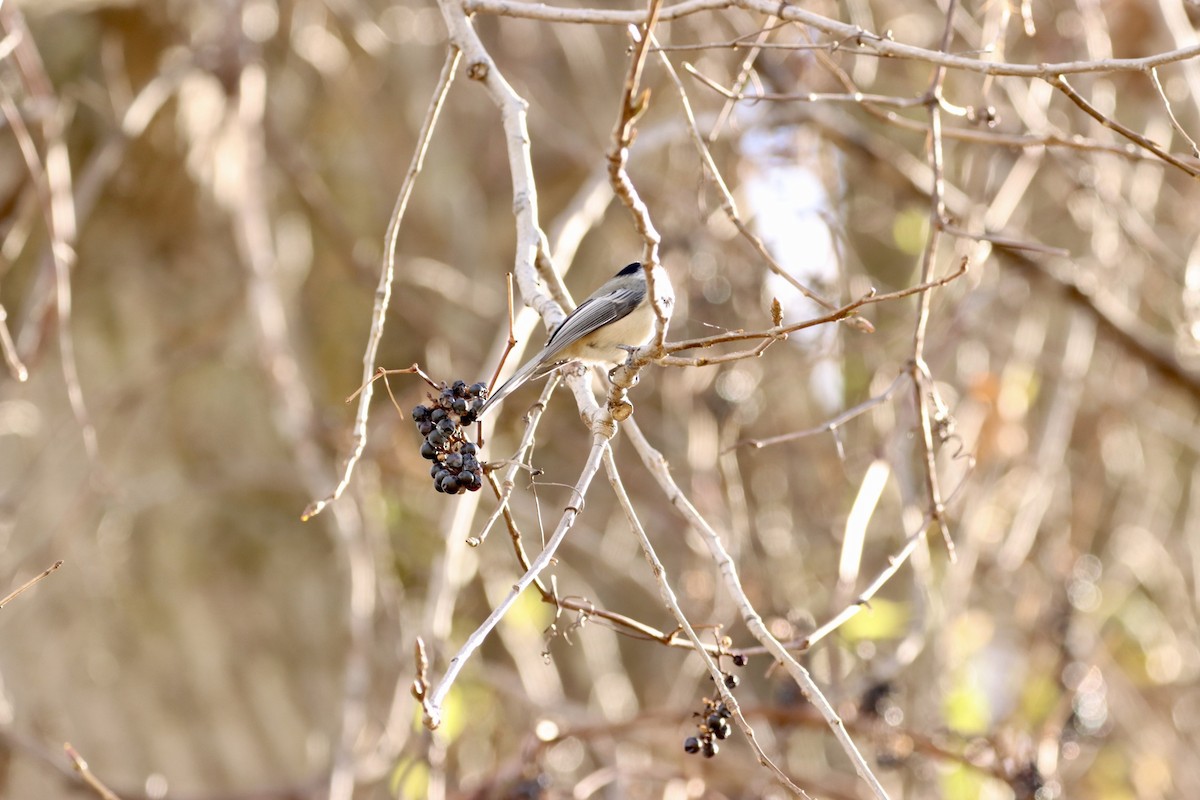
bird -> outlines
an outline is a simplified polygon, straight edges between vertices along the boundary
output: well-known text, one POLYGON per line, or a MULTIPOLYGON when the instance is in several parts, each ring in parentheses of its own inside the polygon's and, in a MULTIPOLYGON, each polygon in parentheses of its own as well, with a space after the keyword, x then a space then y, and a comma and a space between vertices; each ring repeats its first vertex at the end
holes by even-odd
MULTIPOLYGON (((544 347, 489 396, 477 414, 479 419, 495 404, 532 379, 543 377, 562 365, 575 361, 615 366, 626 360, 626 349, 646 344, 654 334, 656 317, 650 296, 644 268, 642 262, 633 262, 624 267, 575 308, 553 332, 544 347)), ((664 303, 669 307, 674 302, 674 293, 665 269, 655 273, 655 285, 664 303)))

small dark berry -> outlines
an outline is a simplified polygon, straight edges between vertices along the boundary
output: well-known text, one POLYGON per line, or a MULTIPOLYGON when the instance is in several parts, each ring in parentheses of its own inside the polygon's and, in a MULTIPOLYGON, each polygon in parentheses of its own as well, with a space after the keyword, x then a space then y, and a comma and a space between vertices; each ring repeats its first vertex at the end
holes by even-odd
POLYGON ((458 484, 465 488, 469 488, 474 485, 476 479, 473 473, 465 471, 458 474, 457 479, 458 484))
POLYGON ((470 485, 472 486, 467 487, 469 491, 478 491, 482 488, 482 484, 478 481, 470 485))
POLYGON ((467 427, 473 424, 476 420, 475 412, 468 412, 461 415, 460 419, 460 423, 463 427, 467 427))
POLYGON ((727 738, 732 733, 732 729, 728 722, 723 720, 721 725, 712 731, 717 738, 723 740, 727 738))
POLYGON ((697 737, 692 736, 687 738, 684 743, 684 748, 685 752, 692 754, 698 753, 701 748, 700 742, 697 737))
POLYGON ((447 417, 447 414, 445 410, 441 408, 434 408, 430 414, 430 420, 435 423, 447 417))
POLYGON ((725 719, 719 715, 714 713, 708 716, 705 723, 706 727, 711 731, 714 731, 721 726, 725 719))
POLYGON ((431 446, 431 447, 439 449, 444 448, 447 442, 446 437, 438 431, 436 430, 427 435, 425 442, 431 446))
POLYGON ((412 411, 412 419, 416 422, 420 422, 427 419, 430 413, 430 409, 423 405, 417 405, 412 411))
POLYGON ((707 758, 713 758, 719 751, 719 747, 713 740, 706 740, 703 745, 703 755, 707 758))
POLYGON ((439 472, 441 472, 443 468, 441 464, 435 461, 431 467, 430 472, 430 476, 436 479, 439 472))
POLYGON ((726 707, 724 703, 719 703, 716 708, 716 713, 722 717, 726 719, 730 718, 732 716, 732 712, 726 707))
POLYGON ((736 688, 740 681, 739 676, 732 674, 725 674, 724 681, 726 687, 731 690, 736 688))
POLYGON ((426 459, 433 459, 436 455, 436 448, 427 440, 421 444, 420 452, 421 456, 426 459))
POLYGON ((423 421, 417 424, 417 429, 422 436, 428 435, 434 429, 434 425, 428 421, 423 421))
POLYGON ((746 665, 748 660, 747 657, 741 654, 735 654, 732 658, 733 664, 737 667, 743 667, 746 665))
POLYGON ((472 396, 479 397, 486 395, 487 391, 487 385, 482 382, 478 382, 469 386, 469 392, 472 396))
POLYGON ((453 433, 456 428, 455 422, 447 418, 440 420, 437 424, 437 430, 447 436, 453 433))
POLYGON ((455 470, 463 468, 463 456, 459 453, 450 453, 446 458, 444 463, 449 468, 455 470))
POLYGON ((455 398, 452 404, 452 408, 456 413, 461 414, 465 413, 468 409, 468 402, 462 398, 455 398))
POLYGON ((451 389, 454 394, 460 396, 467 388, 466 382, 462 380, 456 380, 452 385, 451 389))
POLYGON ((461 447, 459 451, 465 455, 474 455, 477 451, 476 445, 470 442, 465 442, 461 447))

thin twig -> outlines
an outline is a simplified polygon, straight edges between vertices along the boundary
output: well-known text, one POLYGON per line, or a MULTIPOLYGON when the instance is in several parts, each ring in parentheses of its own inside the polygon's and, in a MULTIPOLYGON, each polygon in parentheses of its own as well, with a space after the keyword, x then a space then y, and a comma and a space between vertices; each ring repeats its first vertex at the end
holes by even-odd
MULTIPOLYGON (((944 517, 944 507, 938 475, 929 410, 925 398, 926 387, 923 379, 930 374, 924 359, 924 349, 932 301, 932 292, 919 294, 913 336, 912 356, 910 362, 914 400, 921 436, 918 441, 925 464, 925 483, 930 505, 930 514, 941 532, 950 562, 956 562, 955 547, 944 517)), ((931 173, 929 234, 922 256, 921 273, 923 283, 932 280, 943 228, 946 223, 944 160, 941 133, 943 106, 941 99, 946 70, 940 64, 934 70, 927 93, 930 134, 928 141, 928 160, 931 173)), ((941 51, 948 50, 953 32, 953 19, 958 5, 956 0, 949 0, 941 44, 941 51)), ((961 268, 966 269, 967 261, 964 256, 961 268)))
POLYGON ((440 391, 444 386, 433 379, 416 363, 407 368, 387 369, 383 367, 379 367, 369 381, 361 385, 350 395, 345 399, 344 403, 350 403, 357 397, 371 384, 380 379, 386 380, 388 376, 403 374, 415 374, 422 378, 426 384, 436 391, 440 391))
POLYGON ((121 800, 118 796, 92 773, 87 763, 70 743, 64 743, 64 751, 75 769, 79 774, 86 785, 90 788, 103 800, 121 800))
MULTIPOLYGON (((956 271, 944 277, 904 289, 880 295, 872 291, 826 315, 785 326, 777 326, 767 330, 750 332, 738 331, 695 339, 669 343, 665 348, 666 353, 674 353, 728 342, 769 338, 773 340, 784 338, 790 333, 843 319, 864 306, 901 299, 916 294, 924 294, 935 288, 947 285, 968 272, 968 262, 964 258, 956 271)), ((700 365, 698 361, 669 357, 660 359, 659 363, 668 366, 687 366, 700 365)))
POLYGON ((1062 75, 1054 75, 1043 78, 1049 83, 1058 89, 1087 114, 1104 126, 1116 132, 1193 177, 1200 177, 1200 168, 1186 163, 1143 135, 1106 116, 1079 94, 1062 75))
POLYGON ((742 92, 729 89, 702 73, 692 64, 684 62, 683 67, 690 75, 728 100, 742 102, 774 101, 785 102, 844 102, 860 104, 865 103, 900 108, 923 107, 927 102, 924 96, 907 98, 858 92, 844 93, 781 93, 767 92, 749 95, 742 92))
POLYGON ((638 193, 627 171, 630 147, 634 140, 637 121, 648 108, 650 91, 641 87, 641 79, 661 5, 661 0, 649 0, 646 20, 639 30, 631 26, 630 36, 635 41, 624 83, 619 112, 611 136, 611 143, 607 155, 610 182, 615 193, 630 212, 636 229, 643 242, 645 271, 649 292, 656 316, 656 331, 652 342, 643 349, 643 356, 632 359, 633 370, 622 370, 614 377, 617 390, 626 388, 633 383, 638 368, 649 360, 648 353, 660 354, 672 312, 662 288, 656 286, 661 266, 658 253, 661 237, 653 225, 648 208, 638 193))
POLYGON ((826 432, 834 432, 845 424, 890 399, 900 387, 904 380, 909 377, 909 373, 905 371, 899 374, 883 392, 845 411, 821 425, 804 430, 761 439, 744 439, 726 448, 723 452, 727 452, 744 447, 758 449, 789 442, 826 432))
POLYGON ((1188 143, 1192 151, 1193 156, 1200 160, 1200 147, 1182 126, 1176 117, 1173 108, 1159 79, 1156 67, 1152 67, 1149 71, 1152 82, 1162 101, 1172 125, 1176 130, 1188 143))
MULTIPOLYGON (((489 517, 478 534, 467 539, 467 544, 476 548, 485 541, 496 521, 503 515, 508 519, 509 513, 509 501, 514 488, 514 479, 520 469, 524 466, 535 440, 535 435, 550 398, 562 379, 561 371, 554 371, 544 386, 538 401, 528 412, 522 437, 513 455, 509 460, 508 470, 502 482, 498 496, 499 504, 489 517)), ((488 470, 488 476, 492 480, 492 471, 488 470)))
POLYGON ((380 278, 376 293, 371 328, 363 358, 362 381, 365 387, 360 397, 352 436, 353 444, 352 450, 344 465, 342 477, 330 495, 310 504, 300 516, 303 522, 317 515, 330 503, 340 497, 349 484, 353 472, 365 449, 367 438, 367 426, 376 358, 383 333, 395 272, 396 248, 401 223, 418 176, 423 168, 424 160, 446 98, 455 76, 462 51, 452 45, 448 51, 419 135, 415 151, 398 196, 385 237, 385 250, 380 278))
POLYGON ((28 370, 20 358, 7 323, 7 312, 3 305, 0 305, 0 348, 11 375, 19 382, 25 382, 28 378, 28 370))
POLYGON ((508 356, 518 341, 515 336, 515 320, 513 298, 513 273, 507 272, 506 278, 508 321, 508 337, 506 346, 488 385, 490 391, 495 387, 502 369, 508 356))
POLYGON ((64 562, 62 560, 58 560, 51 566, 29 580, 0 600, 0 609, 4 608, 11 601, 54 572, 62 566, 64 562))

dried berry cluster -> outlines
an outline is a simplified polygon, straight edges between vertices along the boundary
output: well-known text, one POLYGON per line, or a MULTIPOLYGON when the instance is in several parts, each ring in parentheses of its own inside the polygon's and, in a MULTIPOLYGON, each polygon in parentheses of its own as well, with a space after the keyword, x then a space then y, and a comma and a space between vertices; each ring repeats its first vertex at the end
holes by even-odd
POLYGON ((423 457, 433 461, 430 472, 436 491, 456 495, 463 491, 478 491, 482 485, 482 469, 477 459, 476 445, 467 440, 464 428, 472 424, 487 395, 487 386, 480 382, 469 386, 463 381, 459 380, 444 388, 436 398, 431 396, 432 406, 418 405, 412 410, 412 417, 419 431, 425 438, 420 451, 423 457))
POLYGON ((688 737, 684 743, 685 752, 693 754, 701 753, 708 758, 714 757, 720 749, 715 740, 724 740, 733 732, 728 720, 732 715, 723 702, 713 701, 705 697, 704 702, 704 711, 694 715, 702 718, 702 722, 698 726, 698 735, 688 737))
MULTIPOLYGON (((684 749, 689 754, 701 753, 708 758, 714 757, 720 749, 715 740, 724 740, 731 734, 732 728, 728 720, 733 715, 723 702, 704 698, 704 710, 693 715, 702 719, 697 726, 698 734, 685 738, 684 749)), ((727 689, 731 691, 739 685, 740 681, 737 675, 722 670, 723 682, 727 689)), ((732 663, 737 667, 745 666, 747 658, 740 654, 732 655, 732 663)))

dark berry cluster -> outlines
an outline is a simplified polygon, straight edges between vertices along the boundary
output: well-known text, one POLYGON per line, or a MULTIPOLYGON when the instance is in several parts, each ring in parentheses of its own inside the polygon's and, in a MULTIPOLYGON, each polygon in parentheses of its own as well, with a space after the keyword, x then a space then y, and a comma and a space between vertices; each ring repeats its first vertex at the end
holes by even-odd
POLYGON ((482 469, 477 457, 476 445, 467 440, 464 428, 472 424, 487 395, 486 383, 476 383, 469 386, 463 381, 459 380, 444 388, 436 398, 431 396, 432 406, 418 405, 412 410, 412 417, 419 431, 425 438, 420 451, 423 457, 433 462, 430 472, 436 491, 456 495, 463 491, 478 491, 482 485, 482 469))
POLYGON ((687 738, 684 743, 684 750, 689 754, 701 753, 708 758, 714 757, 720 750, 715 740, 724 740, 733 732, 729 720, 732 715, 723 702, 716 701, 705 698, 704 702, 705 706, 704 711, 694 714, 703 720, 698 725, 698 734, 687 738))

